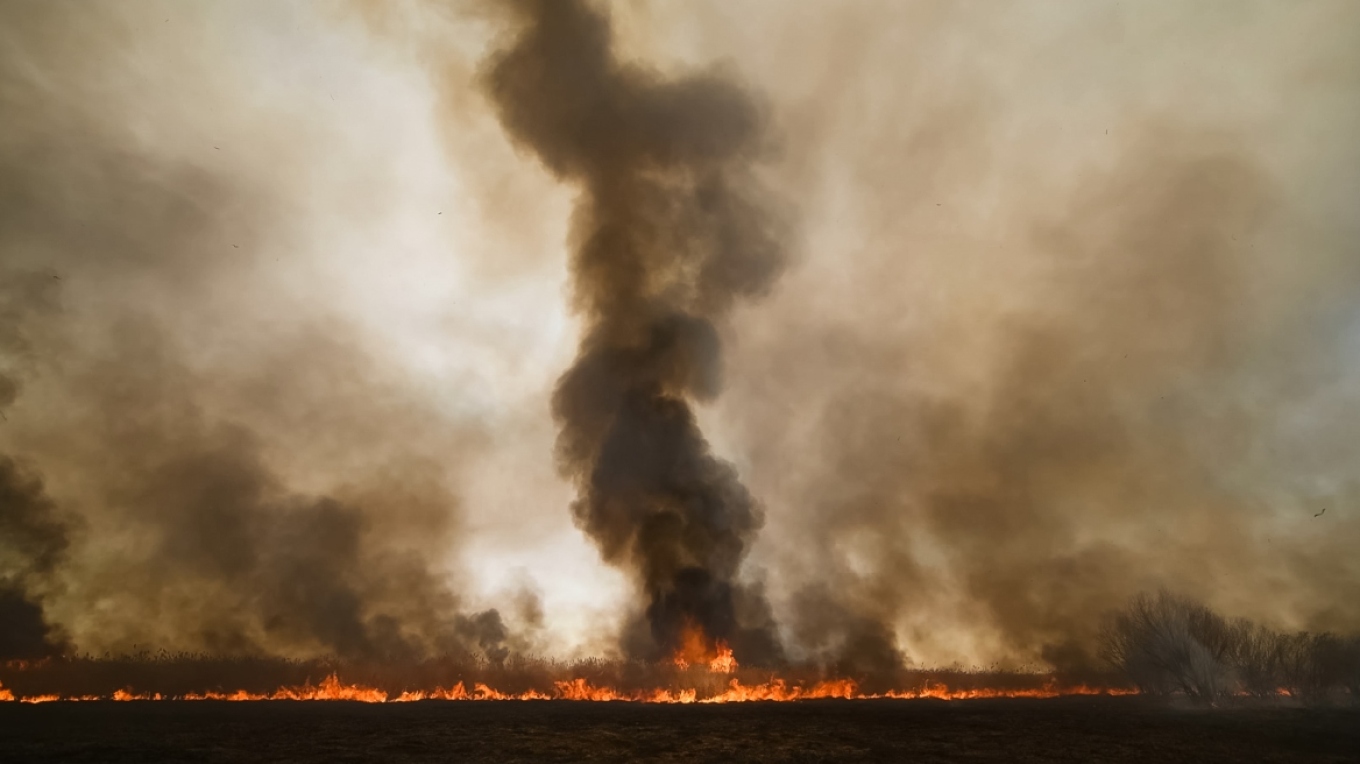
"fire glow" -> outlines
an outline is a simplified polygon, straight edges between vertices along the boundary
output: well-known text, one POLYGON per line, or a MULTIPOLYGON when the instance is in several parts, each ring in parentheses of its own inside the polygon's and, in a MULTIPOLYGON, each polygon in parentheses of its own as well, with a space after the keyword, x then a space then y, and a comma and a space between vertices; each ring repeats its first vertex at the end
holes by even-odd
MULTIPOLYGON (((425 701, 579 701, 663 704, 712 704, 767 701, 914 699, 954 700, 1136 694, 1134 689, 1061 682, 1051 676, 1022 674, 1001 675, 997 686, 977 686, 977 681, 987 675, 956 674, 958 683, 926 678, 907 688, 866 691, 852 678, 791 679, 768 673, 762 681, 749 681, 764 672, 745 668, 747 682, 735 675, 740 667, 730 647, 722 640, 710 638, 699 625, 687 622, 669 659, 651 665, 657 686, 624 688, 611 682, 577 676, 542 682, 542 687, 516 691, 499 690, 488 681, 459 680, 443 687, 434 682, 423 688, 392 691, 367 683, 341 680, 341 670, 330 669, 319 683, 282 684, 272 691, 254 692, 242 689, 230 691, 138 692, 126 687, 105 693, 18 693, 0 683, 0 702, 26 703, 116 701, 340 701, 368 703, 395 703, 425 701)), ((53 668, 52 660, 34 662, 12 661, 4 665, 14 678, 53 668)))
POLYGON ((1130 695, 1136 691, 1123 688, 1092 687, 1084 685, 1062 686, 1050 682, 1038 689, 954 689, 944 685, 928 684, 920 690, 892 690, 881 693, 862 693, 855 681, 847 679, 827 680, 807 686, 792 685, 780 679, 748 686, 732 678, 725 689, 716 694, 700 697, 698 689, 659 689, 637 692, 627 692, 608 687, 596 686, 581 678, 556 682, 553 692, 504 693, 482 683, 474 683, 470 691, 462 681, 449 688, 407 691, 394 695, 374 687, 342 682, 334 673, 319 683, 280 688, 270 693, 252 693, 244 691, 191 693, 179 696, 135 693, 121 689, 107 696, 93 695, 66 696, 52 695, 19 696, 0 686, 0 701, 26 703, 116 701, 343 701, 370 703, 391 703, 425 701, 542 701, 546 700, 675 704, 710 704, 764 701, 779 702, 824 699, 909 699, 961 700, 995 698, 1049 698, 1078 695, 1130 695))
POLYGON ((738 666, 732 651, 726 643, 720 640, 710 641, 705 633, 691 621, 687 621, 681 633, 679 645, 676 649, 671 662, 682 671, 687 669, 692 665, 706 665, 712 673, 732 674, 738 666))

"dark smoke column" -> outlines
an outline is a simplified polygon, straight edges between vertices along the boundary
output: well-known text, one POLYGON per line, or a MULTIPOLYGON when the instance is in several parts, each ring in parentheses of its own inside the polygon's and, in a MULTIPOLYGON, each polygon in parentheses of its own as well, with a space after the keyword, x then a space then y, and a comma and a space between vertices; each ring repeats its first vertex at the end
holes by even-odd
POLYGON ((737 636, 733 581, 750 539, 761 524, 760 511, 730 465, 714 457, 696 423, 689 401, 714 397, 721 384, 721 356, 717 325, 740 297, 758 295, 774 280, 784 260, 773 222, 762 206, 750 168, 764 146, 764 114, 749 94, 716 71, 671 80, 613 57, 609 20, 583 1, 527 0, 513 5, 522 29, 513 44, 490 60, 484 82, 505 127, 516 142, 532 150, 554 174, 582 190, 572 224, 575 306, 587 328, 575 363, 559 381, 552 406, 561 428, 557 446, 558 468, 578 486, 574 518, 597 542, 605 559, 634 573, 646 596, 653 648, 669 653, 687 623, 702 627, 709 639, 729 640, 737 636))

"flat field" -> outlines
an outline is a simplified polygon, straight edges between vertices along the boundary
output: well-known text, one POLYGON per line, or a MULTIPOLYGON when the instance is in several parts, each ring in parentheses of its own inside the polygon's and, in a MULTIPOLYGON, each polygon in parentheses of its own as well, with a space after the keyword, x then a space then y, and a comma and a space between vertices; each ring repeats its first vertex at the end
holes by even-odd
POLYGON ((559 701, 456 702, 440 701, 377 705, 346 702, 105 702, 0 704, 0 761, 160 762, 531 761, 1012 761, 1148 762, 1153 761, 1360 762, 1360 708, 1265 708, 1189 709, 1128 697, 1065 698, 952 701, 914 700, 844 700, 680 706, 559 701))

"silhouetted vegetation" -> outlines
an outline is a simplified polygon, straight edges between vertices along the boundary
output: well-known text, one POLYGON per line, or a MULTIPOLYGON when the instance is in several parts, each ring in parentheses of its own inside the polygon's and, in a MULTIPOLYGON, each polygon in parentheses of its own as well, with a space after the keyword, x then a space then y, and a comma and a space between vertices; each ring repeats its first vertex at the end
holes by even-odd
POLYGON ((1200 702, 1214 704, 1232 698, 1294 698, 1310 704, 1347 699, 1360 701, 1360 635, 1342 636, 1330 633, 1280 633, 1246 619, 1227 619, 1201 603, 1163 591, 1155 595, 1143 594, 1133 597, 1123 609, 1108 615, 1102 631, 1101 655, 1143 693, 1153 695, 1181 693, 1200 702))

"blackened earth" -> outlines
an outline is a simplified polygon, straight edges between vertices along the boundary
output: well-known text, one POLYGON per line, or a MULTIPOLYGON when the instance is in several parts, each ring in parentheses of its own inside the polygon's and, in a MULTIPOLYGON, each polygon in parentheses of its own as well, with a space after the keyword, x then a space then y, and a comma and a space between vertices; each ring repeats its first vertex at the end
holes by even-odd
POLYGON ((531 761, 1067 761, 1094 762, 1207 761, 1360 761, 1360 708, 1279 708, 1207 709, 1175 707, 1138 698, 1097 697, 958 701, 906 700, 824 701, 683 706, 558 701, 522 702, 426 702, 377 705, 343 702, 113 702, 0 704, 0 761, 162 762, 531 761))

